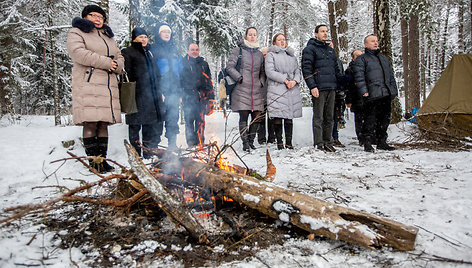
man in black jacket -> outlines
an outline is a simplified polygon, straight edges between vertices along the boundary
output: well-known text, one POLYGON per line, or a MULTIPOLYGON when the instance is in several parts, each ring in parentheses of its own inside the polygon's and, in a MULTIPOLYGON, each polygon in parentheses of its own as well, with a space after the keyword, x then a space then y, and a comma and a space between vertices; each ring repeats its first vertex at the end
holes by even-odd
POLYGON ((363 127, 364 145, 364 150, 368 152, 374 152, 373 143, 376 142, 377 149, 386 150, 394 150, 394 147, 387 144, 387 129, 390 122, 391 112, 391 101, 398 93, 396 82, 394 77, 394 73, 388 58, 383 55, 379 54, 378 39, 375 35, 370 35, 364 38, 365 53, 359 56, 354 63, 354 78, 358 93, 364 100, 364 106, 365 118, 363 127))
POLYGON ((199 56, 199 46, 195 43, 190 43, 188 49, 187 54, 184 58, 183 63, 183 68, 181 78, 181 85, 183 89, 183 99, 182 97, 185 122, 185 126, 186 140, 189 147, 204 144, 205 117, 207 109, 212 109, 214 104, 214 95, 212 79, 208 63, 203 59, 205 58, 199 56))
POLYGON ((340 75, 340 71, 334 49, 330 47, 326 41, 328 40, 328 29, 326 25, 318 25, 315 29, 315 38, 311 38, 302 53, 302 70, 304 78, 312 96, 313 108, 313 120, 312 122, 314 145, 317 149, 332 152, 336 151, 333 145, 333 140, 332 136, 334 112, 335 92, 338 86, 337 79, 340 75))

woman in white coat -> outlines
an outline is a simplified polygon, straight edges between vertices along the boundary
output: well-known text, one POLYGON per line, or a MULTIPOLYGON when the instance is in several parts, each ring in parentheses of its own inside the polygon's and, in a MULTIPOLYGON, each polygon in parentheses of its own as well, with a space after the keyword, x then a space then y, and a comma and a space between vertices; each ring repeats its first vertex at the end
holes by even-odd
POLYGON ((302 79, 297 60, 292 49, 287 47, 287 43, 284 34, 278 33, 273 37, 272 44, 265 59, 265 70, 268 83, 267 95, 268 115, 270 119, 273 119, 278 149, 285 149, 283 148, 293 149, 292 141, 293 125, 292 118, 298 118, 302 116, 302 103, 299 85, 302 79), (285 132, 285 146, 282 137, 283 128, 285 132))

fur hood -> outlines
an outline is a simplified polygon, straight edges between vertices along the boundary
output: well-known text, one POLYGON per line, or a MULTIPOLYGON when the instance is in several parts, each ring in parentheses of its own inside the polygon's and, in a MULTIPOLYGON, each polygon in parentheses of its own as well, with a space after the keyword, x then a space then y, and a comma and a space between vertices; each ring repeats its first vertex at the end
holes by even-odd
POLYGON ((292 47, 282 48, 280 47, 275 45, 271 45, 273 46, 269 47, 268 52, 280 53, 280 52, 284 51, 290 56, 294 56, 294 49, 290 48, 292 47))
MULTIPOLYGON (((72 20, 72 27, 75 27, 81 30, 82 32, 89 33, 95 28, 96 28, 94 24, 90 21, 79 17, 77 17, 72 20)), ((105 33, 108 37, 113 38, 114 36, 114 34, 109 26, 105 24, 103 24, 102 28, 105 32, 105 33)))

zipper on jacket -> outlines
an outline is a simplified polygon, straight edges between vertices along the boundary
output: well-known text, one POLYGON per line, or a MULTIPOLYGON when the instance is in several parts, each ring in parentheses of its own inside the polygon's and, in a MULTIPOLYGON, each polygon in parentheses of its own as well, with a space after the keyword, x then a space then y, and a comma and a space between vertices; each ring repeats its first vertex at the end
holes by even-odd
MULTIPOLYGON (((112 92, 110 86, 110 72, 107 72, 108 76, 107 82, 107 86, 109 91, 110 99, 110 105, 112 116, 113 123, 116 123, 116 120, 113 108, 113 101, 112 92)), ((109 52, 109 47, 105 40, 101 35, 99 30, 97 30, 97 32, 99 36, 104 42, 107 49, 107 57, 110 57, 109 52)))
POLYGON ((88 82, 90 82, 91 77, 95 68, 93 67, 91 67, 91 69, 89 73, 89 75, 87 81, 88 82))
POLYGON ((254 69, 254 62, 253 51, 251 50, 252 65, 251 68, 251 112, 254 108, 253 101, 253 95, 254 79, 253 71, 254 69))

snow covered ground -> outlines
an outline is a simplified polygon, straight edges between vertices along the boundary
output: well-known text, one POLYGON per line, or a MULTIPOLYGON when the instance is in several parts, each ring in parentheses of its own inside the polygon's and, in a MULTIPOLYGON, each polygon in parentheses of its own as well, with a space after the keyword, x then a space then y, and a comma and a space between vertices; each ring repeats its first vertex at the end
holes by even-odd
MULTIPOLYGON (((305 108, 303 118, 294 120, 294 150, 276 150, 274 145, 262 146, 242 158, 250 167, 265 175, 265 148, 269 149, 273 162, 277 169, 275 184, 351 208, 380 216, 419 228, 415 250, 410 252, 403 252, 387 248, 376 251, 350 246, 343 242, 316 238, 312 240, 287 237, 286 244, 265 249, 253 248, 254 258, 238 262, 213 264, 223 267, 446 267, 472 267, 472 156, 470 151, 452 152, 412 149, 400 149, 390 152, 365 153, 354 138, 353 116, 347 120, 346 128, 340 131, 340 140, 347 146, 333 154, 315 150, 312 145, 311 118, 311 108, 305 108)), ((80 163, 72 162, 50 164, 51 161, 69 157, 61 141, 76 140, 71 152, 84 156, 84 150, 80 144, 81 128, 76 126, 54 127, 54 118, 41 116, 24 116, 13 122, 4 118, 0 122, 0 189, 2 217, 5 208, 48 200, 58 195, 52 188, 38 188, 39 186, 62 185, 72 188, 78 186, 77 179, 94 182, 97 177, 91 175, 80 163)), ((51 240, 54 234, 46 231, 40 226, 32 226, 23 220, 24 225, 18 229, 0 229, 0 267, 36 266, 67 267, 77 264, 81 267, 86 267, 85 256, 77 249, 66 250, 56 249, 57 240, 51 240)), ((122 141, 127 138, 127 125, 119 124, 109 128, 110 142, 108 157, 127 166, 127 158, 122 141)), ((221 112, 217 112, 207 118, 206 140, 216 139, 224 140, 225 120, 221 112)), ((406 131, 412 128, 408 122, 389 126, 389 140, 400 143, 408 137, 406 131)), ((147 265, 152 267, 179 266, 179 260, 168 258, 147 265)), ((237 126, 238 114, 230 114, 228 121, 228 131, 237 126)), ((185 149, 184 125, 177 143, 185 149)), ((241 152, 241 144, 238 140, 234 146, 241 152)), ((174 246, 171 250, 185 250, 174 246)))

